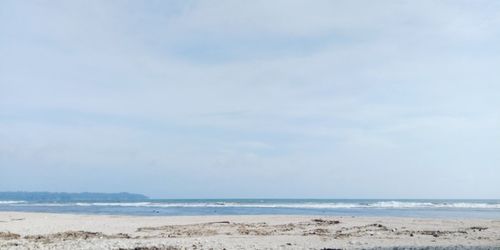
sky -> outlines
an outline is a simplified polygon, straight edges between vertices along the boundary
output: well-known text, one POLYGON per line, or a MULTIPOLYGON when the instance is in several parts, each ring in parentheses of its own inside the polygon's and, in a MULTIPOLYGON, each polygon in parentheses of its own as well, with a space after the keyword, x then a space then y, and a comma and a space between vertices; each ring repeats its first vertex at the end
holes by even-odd
POLYGON ((500 198, 500 28, 500 1, 395 1, 297 1, 293 0, 215 1, 168 0, 164 1, 86 1, 0 0, 0 191, 135 192, 158 198, 500 198))

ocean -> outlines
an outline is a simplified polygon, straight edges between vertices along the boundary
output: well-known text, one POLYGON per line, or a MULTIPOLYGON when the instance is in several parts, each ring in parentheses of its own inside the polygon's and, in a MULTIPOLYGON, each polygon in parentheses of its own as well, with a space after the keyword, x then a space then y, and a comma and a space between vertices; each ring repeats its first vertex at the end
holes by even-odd
POLYGON ((100 202, 87 201, 83 202, 66 202, 56 201, 52 202, 20 201, 0 201, 0 211, 46 212, 53 213, 127 215, 153 216, 177 216, 200 215, 311 215, 358 216, 380 216, 434 218, 471 218, 500 219, 500 200, 382 200, 364 199, 360 200, 348 199, 148 199, 142 201, 126 202, 122 201, 100 202))

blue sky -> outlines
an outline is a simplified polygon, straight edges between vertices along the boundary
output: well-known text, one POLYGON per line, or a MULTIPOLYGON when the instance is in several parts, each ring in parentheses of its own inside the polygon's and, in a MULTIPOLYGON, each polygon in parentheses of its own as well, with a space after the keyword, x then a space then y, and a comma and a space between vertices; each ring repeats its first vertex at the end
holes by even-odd
POLYGON ((500 76, 498 72, 500 61, 500 3, 496 1, 71 1, 8 1, 0 1, 0 190, 92 191, 107 192, 127 191, 165 198, 227 198, 231 197, 294 198, 500 198, 500 76))

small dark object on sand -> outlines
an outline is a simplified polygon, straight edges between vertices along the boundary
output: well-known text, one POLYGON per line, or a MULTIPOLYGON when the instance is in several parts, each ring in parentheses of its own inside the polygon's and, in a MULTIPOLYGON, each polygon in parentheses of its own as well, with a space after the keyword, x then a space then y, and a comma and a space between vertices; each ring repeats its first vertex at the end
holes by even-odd
POLYGON ((332 220, 316 219, 311 220, 316 223, 323 224, 338 224, 341 222, 337 220, 332 220))
POLYGON ((474 226, 469 228, 472 230, 476 230, 481 231, 489 229, 486 227, 474 226))
POLYGON ((120 248, 117 250, 178 250, 181 248, 171 247, 173 246, 164 247, 160 247, 152 246, 150 247, 144 247, 126 248, 120 248))

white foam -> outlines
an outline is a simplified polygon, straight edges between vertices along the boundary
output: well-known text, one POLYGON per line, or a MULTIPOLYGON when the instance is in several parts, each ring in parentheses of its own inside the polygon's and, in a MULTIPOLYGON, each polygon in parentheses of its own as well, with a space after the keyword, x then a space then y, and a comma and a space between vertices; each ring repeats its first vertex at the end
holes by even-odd
POLYGON ((147 202, 143 202, 125 203, 121 203, 117 202, 113 203, 97 202, 91 203, 85 203, 81 202, 83 203, 77 203, 73 205, 80 206, 113 206, 132 207, 147 207, 151 205, 153 203, 147 202))
POLYGON ((500 203, 460 202, 426 202, 404 201, 377 201, 364 203, 354 202, 306 202, 262 203, 218 202, 167 202, 163 203, 157 202, 89 202, 67 203, 27 203, 23 201, 0 201, 0 205, 25 206, 36 206, 59 207, 77 206, 86 207, 140 207, 163 208, 279 208, 302 209, 500 209, 500 203))
POLYGON ((7 204, 14 204, 25 203, 25 201, 0 201, 0 205, 7 204))
POLYGON ((181 203, 155 203, 149 202, 127 203, 77 203, 76 206, 110 206, 133 207, 146 207, 169 208, 224 208, 275 208, 308 209, 354 209, 359 208, 388 209, 415 209, 450 208, 477 209, 500 209, 500 203, 442 203, 420 202, 385 201, 362 204, 364 203, 290 203, 241 203, 233 202, 181 203))

